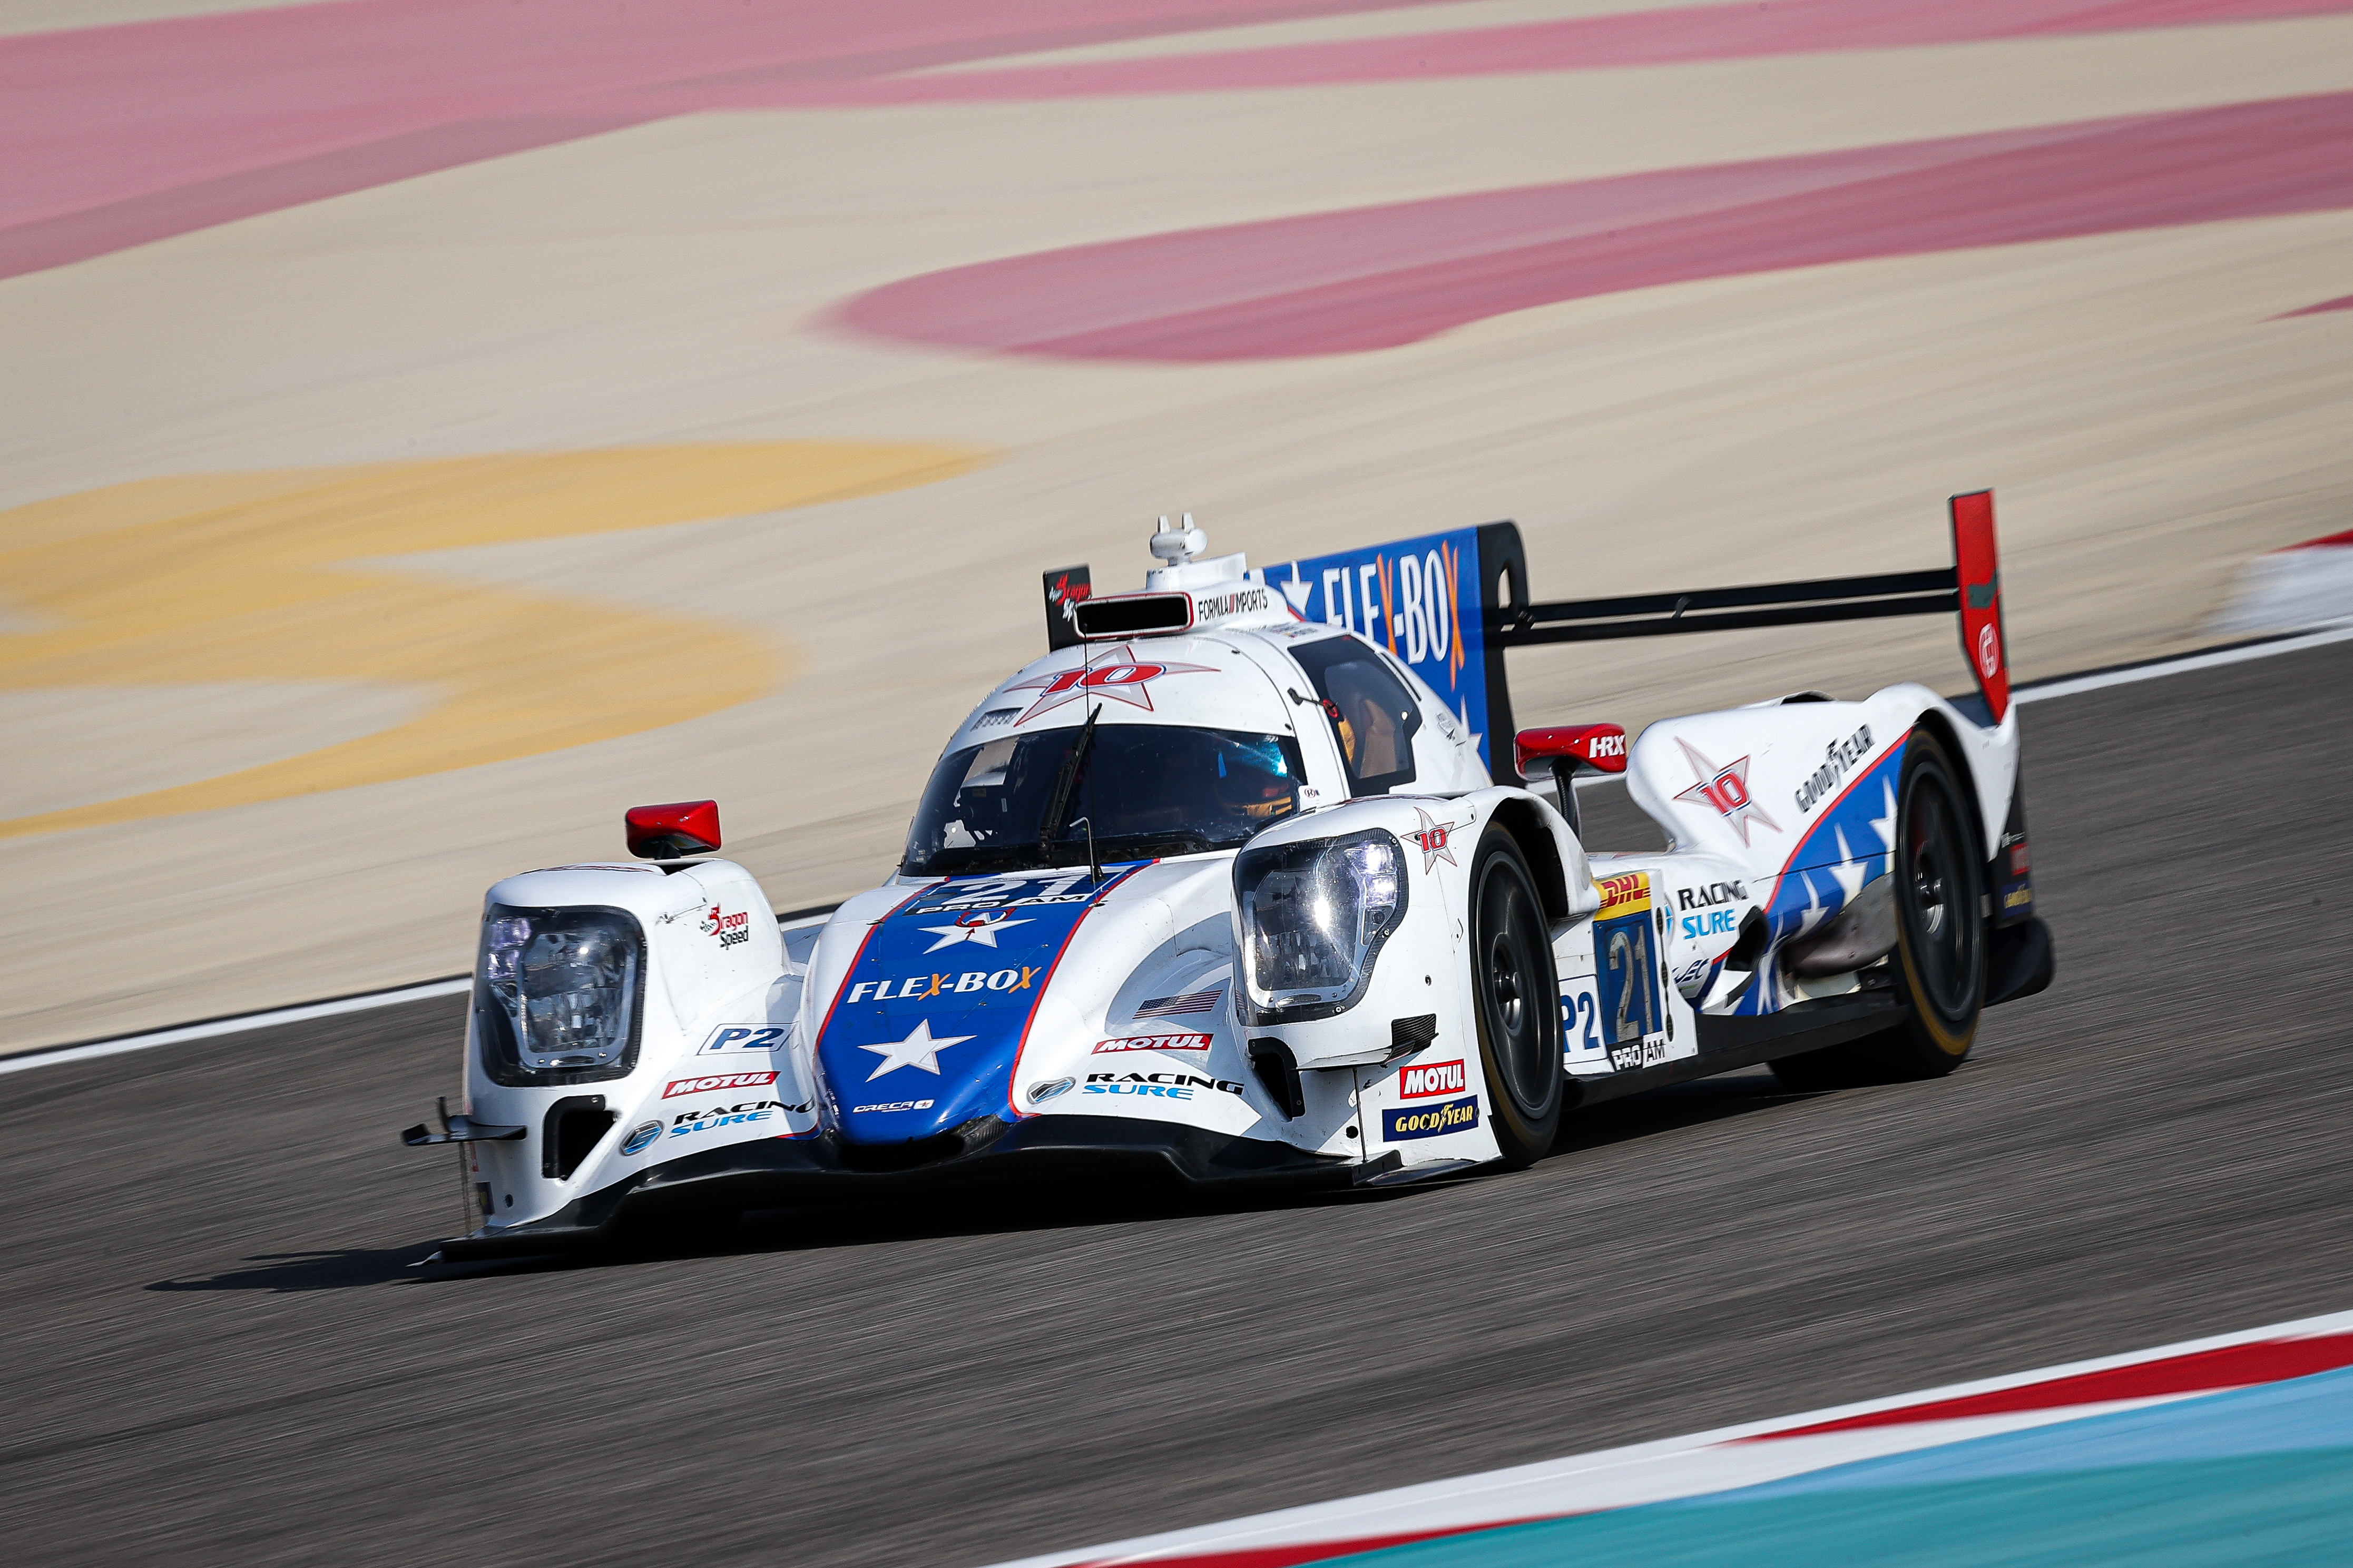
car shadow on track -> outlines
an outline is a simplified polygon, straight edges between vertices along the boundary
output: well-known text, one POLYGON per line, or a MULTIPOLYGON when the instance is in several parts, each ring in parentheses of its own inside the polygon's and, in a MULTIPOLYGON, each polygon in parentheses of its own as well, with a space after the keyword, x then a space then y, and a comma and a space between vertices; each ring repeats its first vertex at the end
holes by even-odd
POLYGON ((252 1255, 238 1261, 246 1267, 227 1269, 214 1275, 153 1281, 143 1288, 155 1292, 190 1292, 239 1290, 295 1293, 385 1284, 418 1276, 418 1263, 432 1252, 430 1244, 376 1249, 356 1248, 252 1255))
MULTIPOLYGON (((778 1254, 1015 1233, 1145 1224, 1236 1213, 1271 1213, 1340 1205, 1404 1202, 1507 1173, 1487 1170, 1391 1187, 1300 1192, 1261 1188, 1203 1194, 1176 1187, 1000 1181, 973 1193, 941 1192, 832 1208, 754 1211, 730 1226, 675 1227, 661 1236, 589 1251, 460 1263, 425 1262, 434 1252, 430 1241, 393 1248, 323 1250, 257 1255, 215 1275, 153 1282, 145 1289, 161 1292, 252 1290, 288 1293, 641 1265, 689 1258, 778 1254)), ((1767 1073, 1757 1072, 1683 1084, 1581 1110, 1567 1117, 1545 1164, 1651 1136, 1688 1129, 1811 1098, 1785 1089, 1767 1073)))

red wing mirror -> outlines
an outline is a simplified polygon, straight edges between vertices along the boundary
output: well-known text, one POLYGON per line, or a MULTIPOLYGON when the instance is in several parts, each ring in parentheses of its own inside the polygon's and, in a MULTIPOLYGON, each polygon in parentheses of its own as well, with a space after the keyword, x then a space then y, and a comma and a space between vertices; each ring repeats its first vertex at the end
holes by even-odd
POLYGON ((1610 723, 1523 730, 1514 738, 1514 762, 1522 778, 1533 780, 1550 771, 1557 779, 1560 811, 1572 832, 1583 836, 1572 775, 1584 767, 1613 775, 1625 773, 1628 758, 1623 727, 1610 723))
POLYGON ((1519 731, 1514 742, 1514 761, 1523 779, 1539 776, 1540 771, 1549 766, 1556 771, 1562 761, 1607 773, 1623 773, 1627 765, 1627 744, 1623 727, 1613 724, 1593 724, 1519 731))
POLYGON ((656 859, 676 858, 717 850, 723 843, 716 801, 706 801, 637 806, 625 813, 625 826, 628 849, 636 857, 656 859))

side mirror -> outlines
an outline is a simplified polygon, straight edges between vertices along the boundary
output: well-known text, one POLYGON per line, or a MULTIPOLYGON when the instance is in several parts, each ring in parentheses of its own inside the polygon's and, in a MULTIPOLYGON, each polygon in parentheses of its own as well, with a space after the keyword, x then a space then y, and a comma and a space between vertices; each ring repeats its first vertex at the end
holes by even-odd
POLYGON ((716 802, 705 801, 631 807, 625 815, 625 828, 628 850, 639 858, 668 859, 710 852, 721 847, 722 837, 716 802))
POLYGON ((1582 833, 1573 786, 1573 775, 1583 768, 1608 774, 1623 774, 1629 763, 1625 732, 1621 726, 1605 723, 1524 730, 1514 737, 1514 763, 1522 778, 1533 782, 1548 772, 1557 782, 1561 812, 1573 832, 1582 833))

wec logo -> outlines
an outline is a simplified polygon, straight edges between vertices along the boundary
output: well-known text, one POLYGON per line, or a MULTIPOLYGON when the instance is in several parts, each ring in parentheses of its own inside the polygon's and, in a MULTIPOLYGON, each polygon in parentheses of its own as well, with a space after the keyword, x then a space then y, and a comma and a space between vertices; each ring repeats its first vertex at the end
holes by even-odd
POLYGON ((1400 1070, 1398 1092, 1401 1099, 1429 1098, 1447 1094, 1461 1094, 1468 1085, 1464 1060, 1458 1060, 1409 1066, 1400 1070))

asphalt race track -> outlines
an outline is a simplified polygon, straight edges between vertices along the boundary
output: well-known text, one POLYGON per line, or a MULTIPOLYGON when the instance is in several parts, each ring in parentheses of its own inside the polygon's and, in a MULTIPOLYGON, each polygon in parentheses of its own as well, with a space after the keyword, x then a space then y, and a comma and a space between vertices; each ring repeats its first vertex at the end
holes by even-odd
MULTIPOLYGON (((0 1440, 0 1534, 16 1562, 970 1564, 2343 1308, 2353 1301, 2353 1118, 2338 971, 2353 935, 2348 644, 2039 703, 2024 714, 2037 882, 2062 952, 2054 991, 1992 1015, 1974 1061, 1947 1081, 1803 1098, 1750 1073, 1596 1110, 1532 1173, 1299 1205, 1199 1210, 1101 1193, 1029 1194, 955 1212, 823 1220, 754 1215, 727 1247, 592 1264, 410 1268, 458 1213, 450 1163, 398 1147, 394 1133, 454 1085, 458 1004, 447 1001, 6 1078, 8 1415, 0 1440)), ((321 942, 366 942, 365 909, 321 942)), ((90 963, 133 964, 96 930, 90 963)))

